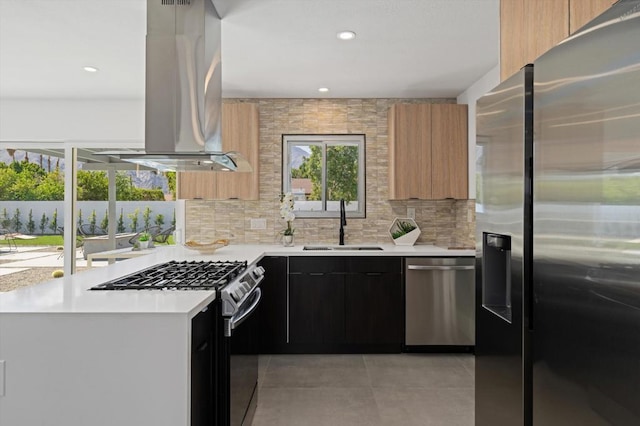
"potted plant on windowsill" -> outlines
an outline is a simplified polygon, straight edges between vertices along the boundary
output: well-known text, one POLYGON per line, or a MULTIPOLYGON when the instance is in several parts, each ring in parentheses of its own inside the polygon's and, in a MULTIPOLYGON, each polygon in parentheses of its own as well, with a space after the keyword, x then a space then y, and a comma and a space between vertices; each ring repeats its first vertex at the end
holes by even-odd
POLYGON ((414 245, 420 235, 421 231, 414 219, 408 218, 396 218, 389 229, 389 233, 395 245, 408 246, 414 245))

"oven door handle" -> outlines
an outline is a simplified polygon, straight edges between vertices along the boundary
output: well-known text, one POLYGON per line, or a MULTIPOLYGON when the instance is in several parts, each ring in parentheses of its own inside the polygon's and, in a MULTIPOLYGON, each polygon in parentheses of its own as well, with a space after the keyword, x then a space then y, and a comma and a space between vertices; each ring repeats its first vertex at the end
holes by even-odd
POLYGON ((225 337, 231 337, 232 331, 245 321, 257 308, 260 302, 262 295, 261 290, 258 286, 253 293, 255 293, 254 298, 255 299, 249 307, 236 315, 228 319, 225 319, 225 323, 224 332, 225 337))

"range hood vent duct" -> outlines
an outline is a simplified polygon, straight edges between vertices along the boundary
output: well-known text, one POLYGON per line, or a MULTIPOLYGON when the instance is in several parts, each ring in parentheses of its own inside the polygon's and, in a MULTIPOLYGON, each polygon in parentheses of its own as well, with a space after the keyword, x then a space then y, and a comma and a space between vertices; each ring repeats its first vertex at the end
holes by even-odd
POLYGON ((234 152, 224 152, 221 139, 222 89, 221 34, 221 21, 211 0, 147 0, 146 76, 145 115, 145 152, 119 153, 121 159, 164 170, 193 171, 251 171, 251 167, 241 154, 234 152))

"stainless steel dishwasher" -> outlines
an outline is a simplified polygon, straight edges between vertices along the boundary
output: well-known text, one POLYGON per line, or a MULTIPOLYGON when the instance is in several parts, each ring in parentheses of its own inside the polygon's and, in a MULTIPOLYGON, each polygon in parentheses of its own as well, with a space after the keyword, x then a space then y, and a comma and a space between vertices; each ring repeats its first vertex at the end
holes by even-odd
POLYGON ((473 346, 475 342, 475 278, 474 269, 475 257, 457 257, 455 258, 406 258, 405 263, 405 346, 473 346))

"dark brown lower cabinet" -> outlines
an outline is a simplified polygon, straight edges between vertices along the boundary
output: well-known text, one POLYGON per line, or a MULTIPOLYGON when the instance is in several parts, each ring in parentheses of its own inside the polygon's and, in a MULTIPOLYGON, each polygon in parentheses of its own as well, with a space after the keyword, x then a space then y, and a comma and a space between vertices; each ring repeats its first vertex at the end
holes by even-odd
POLYGON ((349 257, 341 256, 264 257, 259 264, 266 269, 265 278, 261 285, 263 297, 260 307, 260 353, 401 353, 403 329, 402 259, 393 257, 357 256, 349 257))
POLYGON ((214 352, 215 346, 215 318, 216 312, 215 303, 211 305, 195 316, 192 321, 192 342, 191 365, 191 426, 209 426, 214 424, 217 410, 216 403, 214 352))
POLYGON ((345 342, 345 308, 344 303, 345 297, 344 274, 316 272, 308 273, 293 273, 289 274, 290 342, 293 348, 297 345, 304 352, 326 352, 337 351, 345 342))
POLYGON ((289 342, 286 353, 397 353, 401 352, 402 336, 402 271, 400 258, 380 257, 293 257, 289 258, 289 342))
POLYGON ((345 311, 346 341, 354 345, 362 345, 372 351, 383 351, 400 352, 402 341, 402 276, 400 272, 366 272, 346 274, 345 293, 345 311))

